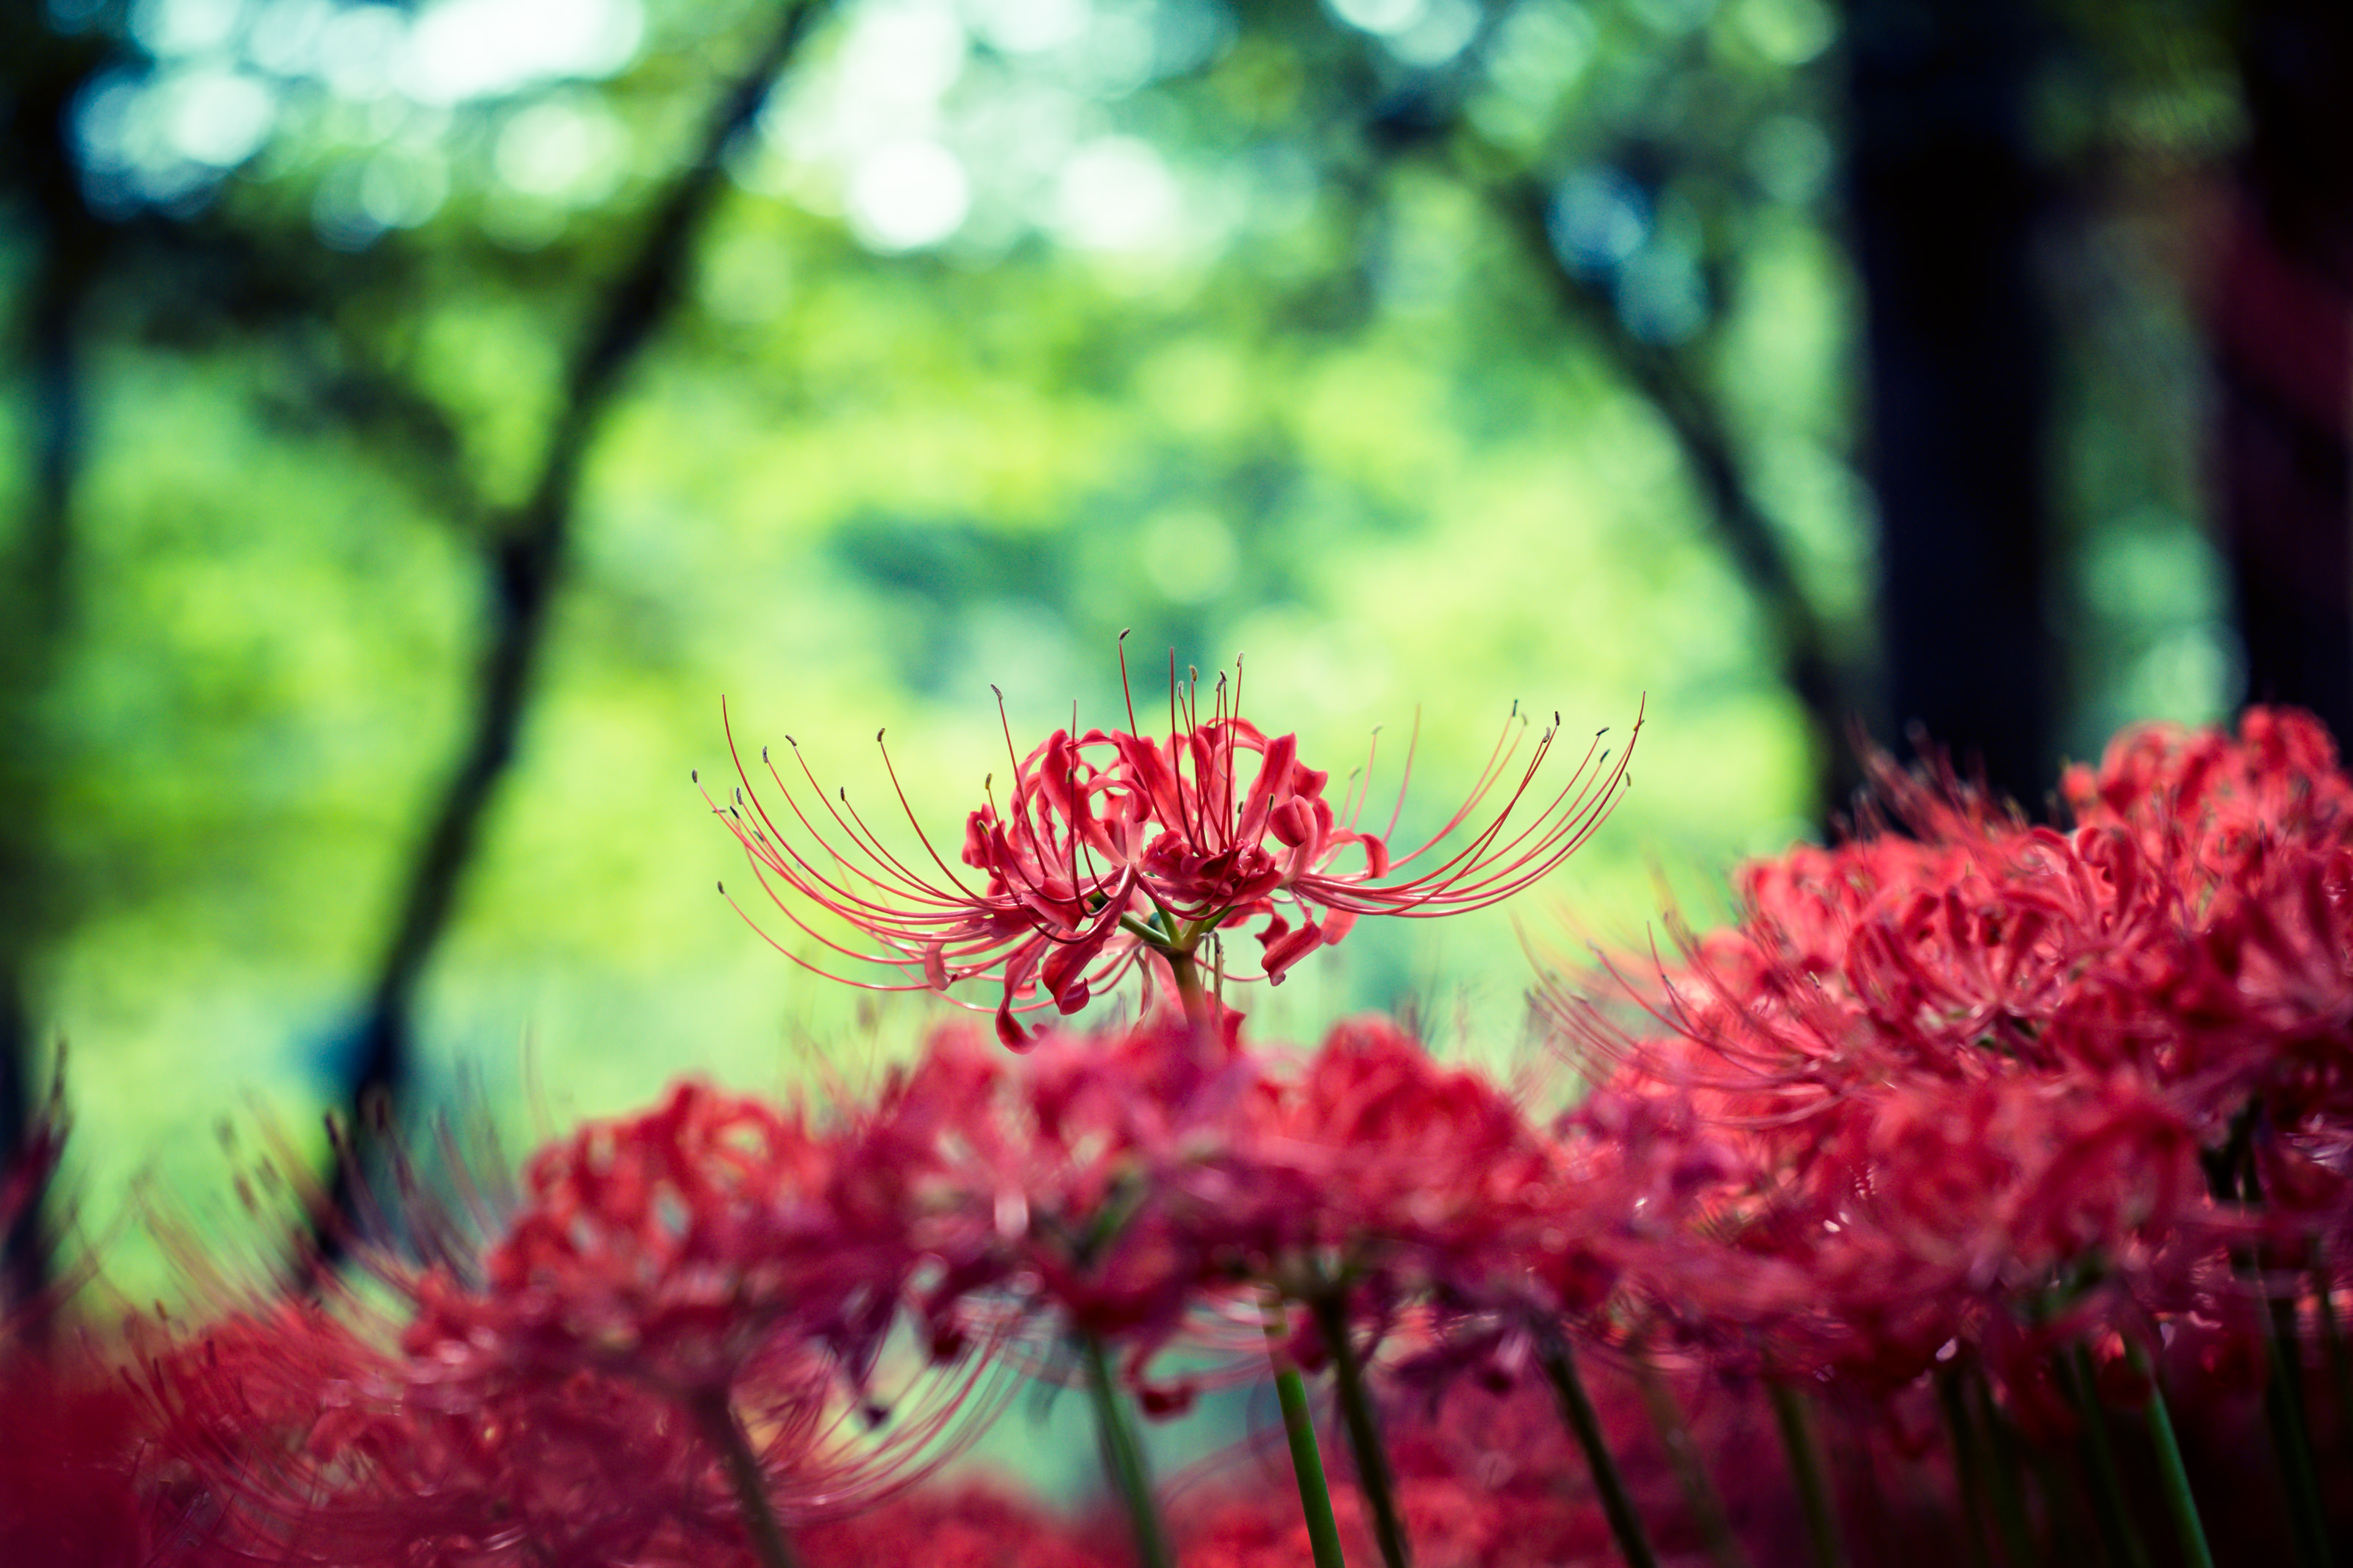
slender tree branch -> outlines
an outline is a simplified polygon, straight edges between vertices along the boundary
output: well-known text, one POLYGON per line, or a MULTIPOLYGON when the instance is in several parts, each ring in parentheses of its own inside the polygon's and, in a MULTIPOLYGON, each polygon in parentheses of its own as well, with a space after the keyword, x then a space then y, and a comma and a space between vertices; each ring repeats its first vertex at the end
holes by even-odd
POLYGON ((1394 152, 1412 146, 1450 144, 1480 154, 1458 160, 1453 175, 1482 198, 1540 269, 1564 318, 1578 324, 1638 394, 1656 410, 1676 442, 1705 504, 1706 521, 1748 585, 1765 621, 1779 677, 1806 713, 1815 816, 1826 821, 1862 782, 1859 768, 1842 737, 1862 700, 1861 679, 1834 658, 1825 620, 1800 582, 1768 511, 1756 493, 1720 409, 1695 373, 1687 353, 1645 341, 1632 332, 1610 299, 1559 264, 1550 229, 1551 190, 1535 174, 1494 175, 1480 172, 1513 163, 1466 121, 1429 100, 1418 100, 1415 121, 1402 132, 1395 124, 1375 127, 1372 144, 1394 152))
MULTIPOLYGON (((815 4, 789 0, 766 44, 722 100, 699 149, 659 207, 634 258, 609 287, 573 365, 564 404, 554 423, 539 476, 527 500, 495 531, 488 552, 496 606, 490 644, 484 655, 472 732, 432 819, 398 911, 357 1037, 347 1103, 355 1130, 374 1124, 373 1106, 398 1100, 408 1075, 416 990, 454 911, 464 873, 475 854, 498 784, 512 760, 543 647, 550 606, 568 562, 580 473, 628 369, 662 325, 682 285, 693 248, 723 186, 725 152, 753 120, 818 13, 815 4)), ((334 1209, 344 1210, 354 1172, 346 1164, 336 1173, 334 1209)), ((332 1261, 341 1247, 333 1234, 315 1237, 322 1258, 332 1261)))
POLYGON ((1673 437, 1705 504, 1705 516, 1725 551, 1749 586, 1774 647, 1779 677, 1807 714, 1816 816, 1824 816, 1841 806, 1861 780, 1841 738, 1857 702, 1855 678, 1832 658, 1825 622, 1798 577, 1776 525, 1751 485, 1722 413, 1683 353, 1637 337, 1608 296, 1564 268, 1554 253, 1549 224, 1550 192, 1534 177, 1524 176, 1482 186, 1495 213, 1542 268, 1561 313, 1581 325, 1636 392, 1653 406, 1673 437))

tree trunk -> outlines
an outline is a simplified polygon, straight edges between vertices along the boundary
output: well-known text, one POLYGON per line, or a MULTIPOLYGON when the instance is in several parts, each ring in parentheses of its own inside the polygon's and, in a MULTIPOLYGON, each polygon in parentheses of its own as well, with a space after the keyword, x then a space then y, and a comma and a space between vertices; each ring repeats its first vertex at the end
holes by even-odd
POLYGON ((2048 426, 2048 326, 2032 262, 2039 185, 2024 110, 2039 36, 2018 0, 1849 0, 1851 150, 1847 188, 1853 249, 1866 299, 1869 467, 1881 514, 1881 650, 1889 679, 1885 712, 2000 791, 2031 806, 2042 803, 2055 775, 2059 659, 2045 609, 2050 550, 2044 449, 2048 426))
POLYGON ((2353 726, 2353 13, 2327 0, 2265 0, 2242 15, 2237 46, 2250 128, 2207 309, 2217 400, 2215 504, 2231 564, 2252 700, 2298 704, 2317 713, 2342 742, 2353 726))

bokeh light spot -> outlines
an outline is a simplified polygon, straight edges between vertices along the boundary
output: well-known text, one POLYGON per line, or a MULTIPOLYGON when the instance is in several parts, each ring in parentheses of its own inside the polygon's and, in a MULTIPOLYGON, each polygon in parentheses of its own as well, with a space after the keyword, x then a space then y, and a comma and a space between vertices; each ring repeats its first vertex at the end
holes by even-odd
POLYGON ((955 233, 970 211, 971 185, 962 162, 946 148, 932 141, 907 141, 878 148, 858 161, 847 191, 847 216, 860 243, 879 252, 905 252, 939 245, 955 233))
POLYGON ((643 33, 643 17, 636 0, 438 0, 419 12, 410 35, 403 86, 422 102, 453 103, 474 98, 501 96, 543 81, 612 76, 634 58, 643 33))
POLYGON ((269 136, 276 117, 276 95, 261 79, 235 71, 205 67, 179 72, 159 89, 165 136, 177 152, 195 162, 223 169, 235 167, 257 152, 269 136))
POLYGON ((620 181, 627 145, 625 132, 607 112, 558 99, 535 104, 516 113, 501 132, 495 147, 494 166, 501 180, 516 191, 587 205, 608 195, 620 181))
POLYGON ((1344 23, 1361 31, 1383 37, 1403 34, 1419 23, 1430 10, 1430 0, 1324 0, 1331 13, 1344 23))
POLYGON ((1174 240, 1182 219, 1181 201, 1175 179, 1155 148, 1134 138, 1114 136, 1097 139, 1078 149, 1064 166, 1055 194, 1050 224, 1061 241, 1076 248, 1101 251, 1142 251, 1174 240))
POLYGON ((971 0, 965 8, 976 34, 993 47, 1008 54, 1035 54, 1060 47, 1077 39, 1087 29, 1092 11, 1087 0, 971 0))

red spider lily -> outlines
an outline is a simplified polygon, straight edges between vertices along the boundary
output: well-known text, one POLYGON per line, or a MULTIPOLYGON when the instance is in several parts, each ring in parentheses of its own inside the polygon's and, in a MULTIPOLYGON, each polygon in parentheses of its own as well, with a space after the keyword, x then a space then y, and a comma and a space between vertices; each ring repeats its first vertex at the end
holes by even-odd
POLYGON ((417 1310, 403 1337, 410 1383, 458 1405, 515 1383, 561 1384, 585 1373, 645 1385, 691 1413, 733 1412, 792 1464, 770 1487, 771 1502, 789 1518, 822 1516, 906 1485, 954 1453, 957 1419, 988 1367, 982 1355, 944 1357, 943 1368, 922 1376, 902 1409, 876 1402, 874 1374, 919 1256, 902 1240, 909 1207, 902 1183, 876 1182, 871 1167, 845 1174, 844 1132, 818 1134, 802 1114, 687 1081, 652 1113, 588 1127, 542 1152, 528 1167, 524 1203, 468 1280, 439 1267, 406 1284, 417 1310))
POLYGON ((1535 1236, 1537 1216, 1558 1195, 1550 1184, 1557 1173, 1548 1143, 1509 1096, 1477 1072, 1441 1066, 1411 1037, 1382 1019, 1340 1025, 1301 1071, 1278 1082, 1254 1104, 1245 1131, 1249 1206, 1219 1220, 1237 1251, 1258 1258, 1271 1281, 1300 1298, 1376 1273, 1385 1278, 1385 1294, 1414 1295, 1436 1282, 1459 1294, 1482 1294, 1497 1274, 1517 1272, 1516 1247, 1535 1236))
POLYGON ((1115 1531, 1083 1529, 1049 1510, 968 1485, 944 1496, 908 1499, 852 1519, 809 1530, 799 1543, 811 1568, 871 1568, 876 1564, 922 1563, 926 1568, 1124 1568, 1131 1561, 1115 1531))
POLYGON ((2344 1045, 2353 1016, 2353 835, 2352 789, 2326 767, 2326 741, 2308 721, 2254 711, 2244 743, 2153 731, 2122 741, 2099 775, 2079 769, 2067 787, 2084 823, 2071 834, 2037 827, 1883 770, 1880 784, 1920 838, 1877 835, 1826 850, 1802 847, 1742 874, 1745 916, 1736 929, 1688 942, 1688 960, 1653 1000, 1672 1036, 1702 1048, 1682 1054, 1675 1075, 1726 1100, 1721 1113, 1759 1124, 1804 1119, 1901 1069, 1966 1080, 2000 1071, 2105 1073, 2125 1067, 2165 1089, 2212 1146, 2254 1097, 2281 1130, 2327 1106, 2353 1106, 2353 1060, 2344 1045))
POLYGON ((2353 1238, 2344 1133, 2353 1058, 2353 795, 2318 727, 2296 716, 2254 710, 2237 739, 2153 730, 2125 737, 2098 771, 2077 770, 2065 788, 2081 825, 2070 834, 2038 826, 1939 780, 1877 769, 1883 807, 1916 837, 1890 834, 1876 818, 1860 838, 1827 850, 1803 847, 1743 872, 1741 921, 1731 931, 1686 939, 1683 961, 1638 987, 1658 1026, 1637 1037, 1556 992, 1557 1012, 1574 1035, 1602 1047, 1599 1068, 1632 1097, 1684 1097, 1736 1142, 1750 1175, 1712 1191, 1686 1247, 1636 1256, 1639 1282, 1672 1319, 1738 1360, 1799 1371, 1834 1367, 1870 1386, 1892 1391, 1957 1352, 1990 1371, 2018 1407, 2052 1416, 2051 1353, 2097 1321, 2153 1346, 2158 1323, 2242 1321, 2253 1287, 2234 1262, 2264 1234, 2353 1238), (2199 1169, 2230 1163, 2232 1199, 2265 1194, 2263 1211, 2207 1195, 2199 1169))
POLYGON ((1119 1350, 1149 1406, 1167 1409, 1186 1393, 1151 1385, 1149 1362, 1179 1333, 1244 1352, 1241 1366, 1262 1362, 1265 1290, 1303 1300, 1341 1293, 1377 1318, 1439 1291, 1460 1302, 1531 1301, 1527 1257, 1561 1226, 1578 1198, 1551 1145, 1507 1096, 1476 1074, 1439 1066, 1404 1033, 1377 1021, 1345 1025, 1306 1062, 1246 1050, 1231 1037, 1206 1057, 1187 1023, 1166 1016, 1103 1038, 1047 1033, 1031 1054, 1011 1058, 954 1029, 936 1035, 920 1064, 891 1086, 855 1159, 899 1174, 917 1215, 907 1240, 940 1267, 927 1306, 951 1337, 975 1300, 995 1300, 1119 1350), (1229 1306, 1244 1333, 1221 1331, 1213 1320, 1229 1306))
POLYGON ((842 1177, 838 1134, 813 1129, 804 1113, 685 1083, 646 1115, 589 1125, 534 1158, 512 1215, 475 1215, 490 1239, 468 1244, 430 1205, 398 1216, 440 1259, 421 1269, 380 1248, 356 1249, 363 1284, 319 1307, 283 1305, 235 1312, 212 1330, 151 1356, 145 1380, 174 1482, 201 1503, 233 1552, 289 1563, 678 1563, 723 1560, 743 1537, 743 1465, 756 1470, 765 1508, 791 1526, 864 1507, 919 1479, 975 1429, 991 1363, 977 1351, 923 1365, 886 1400, 878 1366, 903 1295, 910 1251, 895 1241, 903 1198, 842 1177))
POLYGON ((1191 1012, 1198 1009, 1197 952, 1218 933, 1261 919, 1260 976, 1217 974, 1276 982, 1316 947, 1335 943, 1366 913, 1427 918, 1477 909, 1510 897, 1556 868, 1597 830, 1620 796, 1633 741, 1614 755, 1596 739, 1568 782, 1515 831, 1510 825, 1557 738, 1557 714, 1515 775, 1513 765, 1524 724, 1515 712, 1465 802, 1428 841, 1400 856, 1388 848, 1398 813, 1378 834, 1362 829, 1363 791, 1336 805, 1325 795, 1329 775, 1299 762, 1295 736, 1269 736, 1240 713, 1240 680, 1217 679, 1205 718, 1198 679, 1179 684, 1172 669, 1169 731, 1157 741, 1140 732, 1130 703, 1127 731, 1057 731, 1014 764, 1004 813, 991 801, 968 817, 961 858, 972 879, 953 869, 915 824, 923 853, 903 858, 886 847, 839 791, 829 799, 794 745, 803 791, 762 754, 784 804, 772 816, 730 741, 742 785, 732 806, 713 803, 786 921, 835 953, 903 972, 902 984, 846 981, 875 989, 948 991, 961 982, 991 978, 999 984, 998 1036, 1017 1047, 1029 1037, 1015 1016, 1046 1005, 1071 1014, 1154 952, 1191 1012), (812 903, 868 936, 881 950, 862 951, 810 924, 802 910, 812 903), (1502 808, 1449 853, 1440 847, 1507 785, 1502 808))
POLYGON ((904 1194, 907 1242, 936 1272, 921 1294, 938 1344, 952 1347, 985 1308, 1124 1352, 1127 1374, 1155 1415, 1182 1405, 1190 1389, 1155 1387, 1146 1375, 1153 1356, 1234 1282, 1219 1259, 1214 1216, 1240 1206, 1247 1180, 1236 1168, 1235 1134, 1243 1103, 1262 1091, 1263 1066, 1229 1034, 1205 1056, 1195 1029, 1167 1014, 1103 1038, 1047 1032, 1033 1051, 1014 1058, 961 1029, 940 1030, 913 1069, 893 1077, 851 1159, 904 1194))
POLYGON ((2253 709, 2243 717, 2239 738, 2152 726, 2117 738, 2098 770, 2071 769, 2062 789, 2117 884, 2156 882, 2177 910, 2178 941, 2154 958, 2153 999, 2171 1040, 2168 1075, 2197 1095, 2206 1119, 2221 1123, 2256 1104, 2273 1131, 2292 1136, 2353 1125, 2353 791, 2324 728, 2301 712, 2253 709))
POLYGON ((157 1485, 184 1494, 223 1560, 329 1564, 380 1563, 604 1564, 641 1559, 658 1542, 696 1542, 707 1550, 733 1539, 733 1504, 699 1432, 673 1404, 642 1385, 590 1376, 477 1386, 466 1400, 445 1399, 413 1384, 404 1359, 333 1313, 290 1304, 256 1316, 235 1316, 151 1359, 145 1380, 154 1405, 157 1485))
POLYGON ((526 1173, 524 1202, 481 1259, 477 1285, 436 1268, 416 1283, 418 1310, 404 1338, 410 1352, 461 1366, 478 1363, 561 1376, 584 1369, 623 1373, 684 1397, 725 1391, 742 1366, 787 1329, 844 1332, 863 1283, 855 1271, 853 1239, 843 1236, 827 1204, 833 1148, 796 1114, 688 1080, 649 1114, 590 1125, 535 1155, 526 1173))
POLYGON ((164 1503, 153 1506, 137 1490, 138 1460, 146 1436, 136 1402, 105 1368, 80 1355, 53 1358, 24 1353, 0 1353, 0 1563, 74 1564, 76 1568, 152 1568, 155 1563, 195 1559, 169 1555, 158 1545, 180 1535, 164 1503))

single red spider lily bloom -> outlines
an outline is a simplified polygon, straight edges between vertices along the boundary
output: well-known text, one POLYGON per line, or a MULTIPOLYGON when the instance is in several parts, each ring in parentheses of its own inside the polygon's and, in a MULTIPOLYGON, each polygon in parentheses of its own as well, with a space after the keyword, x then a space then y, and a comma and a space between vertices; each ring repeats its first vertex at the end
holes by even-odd
MULTIPOLYGON (((640 1382, 590 1373, 478 1381, 462 1390, 433 1380, 430 1367, 394 1352, 373 1324, 306 1305, 281 1303, 257 1316, 237 1315, 152 1355, 140 1380, 154 1435, 148 1467, 203 1548, 189 1562, 302 1564, 533 1563, 579 1568, 618 1563, 733 1561, 737 1507, 723 1468, 691 1417, 672 1400, 640 1382)), ((767 1406, 740 1394, 759 1438, 754 1458, 769 1485, 786 1497, 812 1481, 805 1423, 769 1424, 767 1406)))
MULTIPOLYGON (((794 745, 804 790, 762 755, 783 802, 772 815, 729 739, 743 783, 733 805, 712 805, 742 844, 764 887, 792 925, 837 954, 902 972, 902 983, 846 981, 870 989, 947 992, 963 981, 993 980, 999 985, 998 1037, 1018 1048, 1029 1040, 1017 1016, 1047 1004, 1071 1014, 1154 953, 1191 1015, 1204 1016, 1196 954, 1219 932, 1261 920, 1259 975, 1229 973, 1218 945, 1209 961, 1218 978, 1281 980, 1308 952, 1338 942, 1364 914, 1427 918, 1472 910, 1507 899, 1552 871, 1591 836, 1621 796, 1633 740, 1613 755, 1598 733, 1571 778, 1535 812, 1512 826, 1558 734, 1557 714, 1521 768, 1514 766, 1524 722, 1516 710, 1466 800, 1427 841, 1399 856, 1388 847, 1398 810, 1377 834, 1360 826, 1366 793, 1351 788, 1336 805, 1326 795, 1329 774, 1301 763, 1295 735, 1269 736, 1240 713, 1240 681, 1218 678, 1205 718, 1199 679, 1178 682, 1172 668, 1169 731, 1158 739, 1142 733, 1130 701, 1127 730, 1057 731, 1019 758, 1001 816, 994 799, 968 816, 958 872, 907 815, 923 846, 917 856, 892 853, 839 791, 829 800, 794 745), (862 932, 879 950, 851 945, 810 922, 811 904, 862 932), (1503 805, 1449 851, 1443 847, 1504 788, 1503 805)), ((770 939, 797 963, 835 976, 770 939)))
POLYGON ((1294 1078, 1249 1105, 1248 1178, 1211 1223, 1235 1251, 1266 1258, 1283 1288, 1304 1299, 1320 1287, 1316 1277, 1386 1271, 1402 1291, 1433 1280, 1465 1297, 1479 1295, 1491 1277, 1519 1272, 1518 1247, 1549 1220, 1547 1183, 1557 1173, 1547 1142, 1507 1092, 1476 1072, 1439 1064, 1415 1039, 1385 1019, 1368 1018, 1341 1024, 1294 1078))
POLYGON ((496 1366, 501 1373, 535 1371, 559 1377, 585 1369, 628 1375, 677 1396, 720 1392, 775 1339, 839 1330, 839 1300, 857 1290, 850 1257, 825 1200, 834 1164, 831 1145, 795 1112, 688 1080, 675 1086, 659 1109, 631 1118, 593 1123, 539 1152, 527 1168, 524 1203, 479 1261, 480 1283, 460 1283, 446 1267, 428 1270, 409 1288, 418 1310, 406 1334, 407 1351, 459 1367, 496 1366))
POLYGON ((845 1133, 813 1130, 804 1113, 684 1080, 651 1112, 586 1127, 540 1152, 526 1172, 526 1203, 464 1279, 443 1266, 401 1284, 417 1308, 402 1339, 410 1383, 459 1406, 514 1385, 563 1386, 585 1373, 649 1387, 687 1412, 752 1407, 767 1439, 793 1466, 772 1488, 772 1501, 789 1517, 828 1512, 908 1484, 953 1454, 987 1403, 971 1399, 990 1371, 984 1342, 919 1373, 889 1402, 875 1394, 876 1370, 917 1258, 902 1235, 906 1200, 887 1178, 844 1160, 845 1133))
MULTIPOLYGON (((1176 1337, 1197 1327, 1207 1300, 1231 1288, 1204 1220, 1237 1208, 1247 1192, 1231 1151, 1237 1105, 1262 1089, 1261 1061, 1232 1039, 1208 1052, 1186 1021, 1166 1015, 1106 1036, 1046 1030, 1036 1051, 1014 1058, 966 1028, 941 1028, 913 1068, 892 1076, 853 1158, 901 1187, 908 1244, 934 1267, 920 1297, 936 1346, 954 1347, 971 1323, 994 1319, 1021 1339, 1035 1330, 1089 1337, 1120 1352, 1125 1378, 1154 1415, 1182 1407, 1191 1384, 1158 1385, 1147 1373, 1155 1356, 1176 1337)), ((1053 1357, 1016 1344, 1014 1353, 1053 1357)))
POLYGON ((181 1467, 244 1561, 352 1563, 530 1560, 552 1564, 719 1561, 743 1531, 724 1423, 758 1471, 768 1504, 788 1526, 858 1508, 914 1483, 980 1427, 994 1372, 984 1338, 931 1365, 879 1367, 912 1256, 892 1227, 903 1200, 867 1172, 843 1173, 835 1131, 813 1127, 807 1114, 688 1081, 645 1114, 589 1124, 533 1158, 513 1212, 474 1240, 426 1201, 400 1214, 436 1260, 424 1268, 375 1247, 355 1251, 366 1289, 330 1288, 326 1305, 280 1303, 243 1312, 148 1359, 148 1385, 165 1456, 181 1467))

